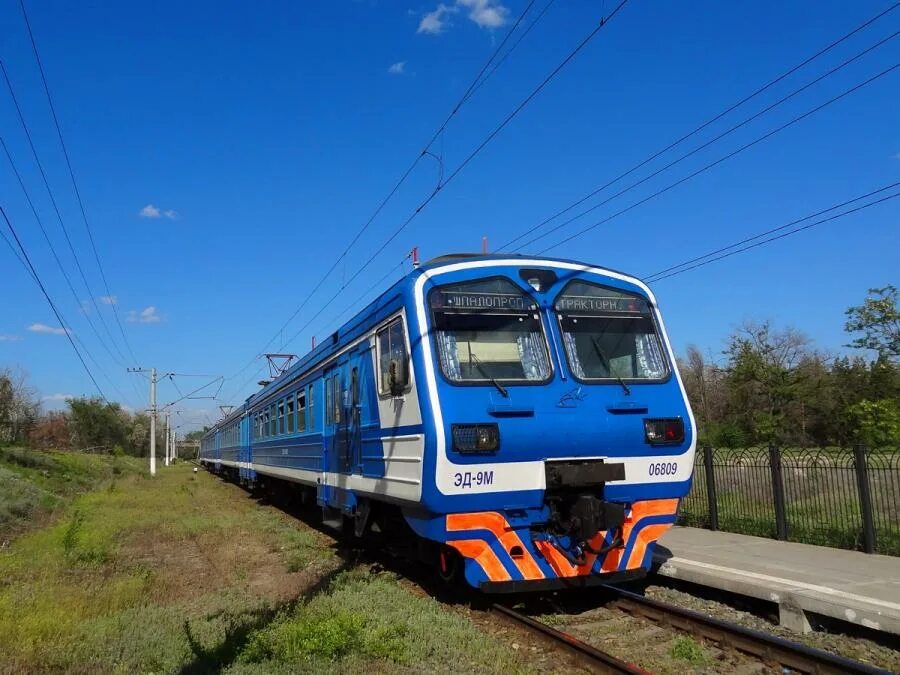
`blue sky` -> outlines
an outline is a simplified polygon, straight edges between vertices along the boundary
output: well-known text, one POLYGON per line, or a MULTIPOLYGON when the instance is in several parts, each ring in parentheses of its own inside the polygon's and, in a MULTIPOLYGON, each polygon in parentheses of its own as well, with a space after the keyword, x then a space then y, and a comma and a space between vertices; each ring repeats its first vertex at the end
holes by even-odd
MULTIPOLYGON (((349 0, 321 3, 70 3, 55 0, 26 4, 90 221, 122 323, 141 365, 175 372, 231 375, 257 353, 302 300, 426 142, 527 3, 523 0, 349 0)), ((497 247, 661 148, 891 4, 867 1, 726 3, 632 0, 354 282, 286 349, 303 354, 313 334, 328 334, 333 317, 358 298, 417 245, 425 257, 480 248, 482 235, 497 247)), ((642 275, 899 180, 900 170, 900 69, 690 181, 551 252, 642 275)), ((726 334, 746 319, 768 319, 806 331, 822 350, 841 351, 844 308, 862 300, 868 287, 898 282, 898 200, 654 285, 678 352, 691 343, 719 353, 726 334)), ((434 147, 448 174, 617 3, 557 0, 527 37, 459 113, 434 147)), ((90 394, 94 391, 41 295, 0 241, 0 366, 22 366, 42 396, 90 394)), ((0 50, 94 296, 105 295, 71 188, 17 1, 0 3, 0 50)), ((900 61, 898 37, 733 134, 527 250, 537 250, 632 203, 900 61)), ((79 308, 54 263, 4 157, 0 159, 0 199, 66 319, 100 365, 95 369, 107 395, 135 408, 145 405, 146 384, 110 358, 96 340, 79 308)), ((436 185, 439 163, 430 158, 419 166, 338 269, 284 333, 293 335, 436 185)), ((641 177, 900 29, 898 9, 622 184, 641 177)), ((83 303, 88 301, 5 89, 0 94, 0 129, 83 303)), ((192 400, 181 406, 200 421, 216 402, 192 400)), ((220 396, 237 398, 238 388, 250 371, 224 385, 220 396)), ((162 384, 160 401, 178 398, 173 384, 162 384)), ((176 382, 183 392, 205 381, 185 377, 176 382)), ((110 307, 97 300, 111 329, 117 333, 110 307)), ((525 24, 546 4, 537 0, 525 24)))

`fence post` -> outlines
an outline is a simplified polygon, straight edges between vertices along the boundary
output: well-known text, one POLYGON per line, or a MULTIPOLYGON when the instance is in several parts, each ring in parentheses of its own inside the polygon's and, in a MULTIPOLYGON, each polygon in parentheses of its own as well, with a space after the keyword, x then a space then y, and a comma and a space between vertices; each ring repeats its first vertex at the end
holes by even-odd
POLYGON ((863 532, 863 550, 867 553, 875 553, 875 529, 870 486, 868 472, 867 447, 861 444, 857 444, 853 446, 854 461, 860 504, 863 532))
POLYGON ((774 445, 769 445, 769 451, 770 467, 772 476, 773 494, 776 522, 776 535, 779 540, 787 540, 787 527, 783 476, 780 449, 774 445))
POLYGON ((706 478, 706 486, 709 521, 709 529, 713 531, 717 531, 719 526, 715 480, 713 460, 713 448, 708 445, 703 447, 704 462, 706 478))

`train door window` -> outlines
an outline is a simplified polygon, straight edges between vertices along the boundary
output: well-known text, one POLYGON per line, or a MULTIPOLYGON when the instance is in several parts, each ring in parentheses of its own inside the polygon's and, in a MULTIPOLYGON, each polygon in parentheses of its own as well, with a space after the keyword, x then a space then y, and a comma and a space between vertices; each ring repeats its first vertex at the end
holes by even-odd
POLYGON ((301 390, 298 395, 297 402, 298 416, 297 429, 303 431, 306 427, 306 394, 301 390))
POLYGON ((342 395, 339 374, 335 374, 332 379, 333 391, 332 399, 333 403, 333 421, 338 424, 341 422, 341 407, 342 403, 341 398, 342 395))
POLYGON ((398 318, 377 332, 377 348, 379 368, 379 393, 383 395, 397 395, 407 388, 409 384, 408 357, 403 319, 398 318))
POLYGON ((360 402, 360 386, 358 374, 358 368, 354 367, 351 372, 351 404, 356 408, 360 402))
POLYGON ((333 394, 332 383, 332 379, 329 378, 324 381, 325 389, 325 412, 326 424, 333 424, 333 405, 332 400, 333 394))
POLYGON ((314 413, 315 407, 314 388, 314 384, 310 384, 308 387, 307 396, 308 413, 307 414, 307 426, 308 430, 313 430, 315 427, 315 417, 314 413))
POLYGON ((293 433, 295 424, 295 398, 292 393, 287 399, 286 406, 286 427, 287 433, 293 433))

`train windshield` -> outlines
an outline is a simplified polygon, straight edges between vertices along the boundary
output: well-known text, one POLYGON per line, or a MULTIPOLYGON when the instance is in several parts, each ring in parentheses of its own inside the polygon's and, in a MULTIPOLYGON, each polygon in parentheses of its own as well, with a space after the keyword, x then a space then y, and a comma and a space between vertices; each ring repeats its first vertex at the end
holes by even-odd
POLYGON ((467 283, 442 286, 431 292, 430 299, 438 357, 444 375, 453 382, 540 382, 550 378, 551 372, 547 345, 538 309, 532 298, 507 279, 496 278, 467 283))
POLYGON ((658 333, 647 300, 638 295, 581 281, 573 281, 564 290, 555 303, 569 366, 576 377, 583 380, 659 380, 664 378, 668 371, 658 333))

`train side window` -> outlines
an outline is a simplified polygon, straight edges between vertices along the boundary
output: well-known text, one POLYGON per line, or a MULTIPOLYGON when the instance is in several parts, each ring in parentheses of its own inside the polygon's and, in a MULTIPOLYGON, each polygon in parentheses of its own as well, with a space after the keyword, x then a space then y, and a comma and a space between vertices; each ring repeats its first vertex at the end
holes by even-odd
POLYGON ((299 432, 306 428, 306 396, 303 390, 301 390, 298 395, 297 399, 298 419, 297 427, 299 432))
POLYGON ((293 393, 287 398, 286 409, 286 427, 287 433, 294 433, 295 411, 295 399, 293 393))
POLYGON ((307 398, 308 409, 307 418, 307 427, 311 432, 315 427, 315 419, 314 412, 315 406, 314 391, 315 393, 314 384, 310 384, 308 387, 307 398))
POLYGON ((284 417, 285 411, 285 407, 284 400, 282 400, 277 403, 278 417, 278 421, 276 431, 277 435, 282 435, 285 431, 285 421, 284 417))
POLYGON ((409 385, 409 362, 403 319, 398 318, 377 332, 377 346, 379 369, 379 394, 399 396, 409 385))
POLYGON ((277 435, 277 419, 276 404, 272 403, 269 408, 269 435, 273 436, 277 435))

